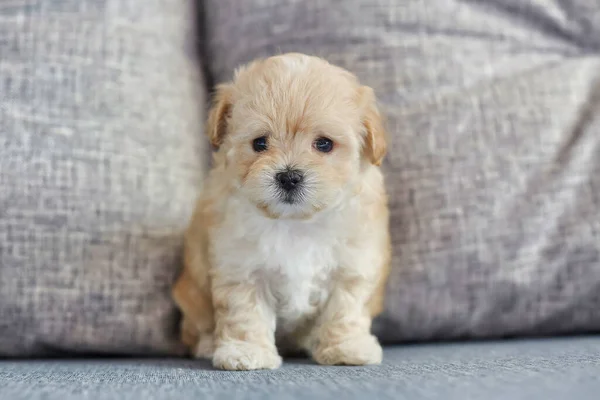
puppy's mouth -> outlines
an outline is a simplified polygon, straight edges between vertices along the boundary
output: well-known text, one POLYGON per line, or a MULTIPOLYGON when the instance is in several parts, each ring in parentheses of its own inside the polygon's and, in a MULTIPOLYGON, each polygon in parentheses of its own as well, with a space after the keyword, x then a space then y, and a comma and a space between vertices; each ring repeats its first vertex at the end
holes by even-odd
POLYGON ((287 219, 304 220, 310 218, 317 213, 324 209, 324 205, 316 204, 314 200, 310 195, 311 194, 310 187, 304 186, 300 186, 292 190, 283 190, 279 188, 271 187, 270 196, 259 203, 258 208, 267 216, 272 219, 287 219))
POLYGON ((296 191, 289 192, 285 192, 281 191, 279 194, 279 198, 282 203, 290 205, 295 205, 302 202, 304 195, 303 197, 300 190, 294 190, 296 191))

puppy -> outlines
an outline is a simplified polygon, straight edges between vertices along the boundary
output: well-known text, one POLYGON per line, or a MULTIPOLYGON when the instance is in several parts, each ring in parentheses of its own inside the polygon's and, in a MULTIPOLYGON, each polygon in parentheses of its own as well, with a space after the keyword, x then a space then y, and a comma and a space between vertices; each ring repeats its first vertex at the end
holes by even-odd
POLYGON ((213 167, 208 176, 185 239, 184 270, 173 290, 174 299, 183 312, 182 338, 196 357, 211 357, 215 367, 230 370, 275 369, 283 362, 277 351, 306 351, 321 365, 360 365, 381 363, 382 350, 377 340, 370 332, 372 318, 381 311, 390 258, 387 203, 382 174, 379 167, 386 152, 386 137, 372 88, 362 86, 352 74, 321 59, 300 54, 285 54, 254 62, 236 71, 233 82, 218 86, 206 130, 214 149, 213 167))

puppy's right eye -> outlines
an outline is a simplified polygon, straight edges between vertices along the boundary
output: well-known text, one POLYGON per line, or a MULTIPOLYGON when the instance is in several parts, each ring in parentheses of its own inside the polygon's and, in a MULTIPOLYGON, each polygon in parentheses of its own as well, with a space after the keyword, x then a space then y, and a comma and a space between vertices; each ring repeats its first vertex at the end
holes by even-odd
POLYGON ((254 152, 262 152, 268 149, 267 137, 266 136, 262 136, 253 140, 252 144, 254 152))

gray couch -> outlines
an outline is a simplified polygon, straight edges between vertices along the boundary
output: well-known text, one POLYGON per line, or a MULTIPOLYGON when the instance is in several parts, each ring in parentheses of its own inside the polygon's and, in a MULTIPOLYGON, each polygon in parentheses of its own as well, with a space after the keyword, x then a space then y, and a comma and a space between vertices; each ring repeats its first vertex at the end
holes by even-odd
POLYGON ((328 398, 336 395, 360 398, 599 398, 600 338, 570 336, 600 333, 600 2, 588 0, 47 0, 0 2, 0 357, 0 398, 211 398, 328 398), (185 360, 177 336, 178 313, 168 293, 180 266, 182 236, 208 165, 209 153, 202 131, 206 100, 213 84, 229 79, 237 64, 289 50, 319 55, 356 73, 378 95, 392 141, 384 167, 390 198, 394 259, 384 314, 374 323, 374 331, 387 346, 383 366, 364 368, 318 367, 304 360, 291 360, 274 372, 235 373, 212 371, 205 362, 185 360))

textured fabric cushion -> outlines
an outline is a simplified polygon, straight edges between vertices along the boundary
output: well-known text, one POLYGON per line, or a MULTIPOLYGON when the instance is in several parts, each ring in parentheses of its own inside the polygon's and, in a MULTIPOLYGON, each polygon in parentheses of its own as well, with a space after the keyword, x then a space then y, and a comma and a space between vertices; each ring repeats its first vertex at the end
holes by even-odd
POLYGON ((384 166, 391 200, 394 258, 386 312, 375 328, 386 341, 554 333, 600 330, 600 2, 585 0, 421 0, 283 1, 255 0, 206 0, 211 70, 217 81, 228 80, 237 64, 279 52, 296 51, 319 55, 351 70, 377 91, 393 141, 384 166))
POLYGON ((58 350, 106 352, 175 352, 175 309, 169 297, 169 287, 179 267, 181 241, 201 179, 202 105, 199 69, 195 59, 191 1, 149 0, 43 0, 0 2, 0 355, 43 355, 58 350))
POLYGON ((533 399, 560 400, 568 399, 596 400, 600 389, 600 338, 583 338, 571 340, 561 340, 420 346, 385 349, 383 365, 368 367, 326 367, 314 365, 303 360, 287 360, 281 369, 273 371, 234 372, 214 371, 207 362, 180 360, 87 360, 0 362, 0 398, 14 400, 94 400, 231 399, 266 400, 299 399, 313 400, 338 398, 343 399, 411 400, 430 399, 459 400, 529 400, 533 399))

